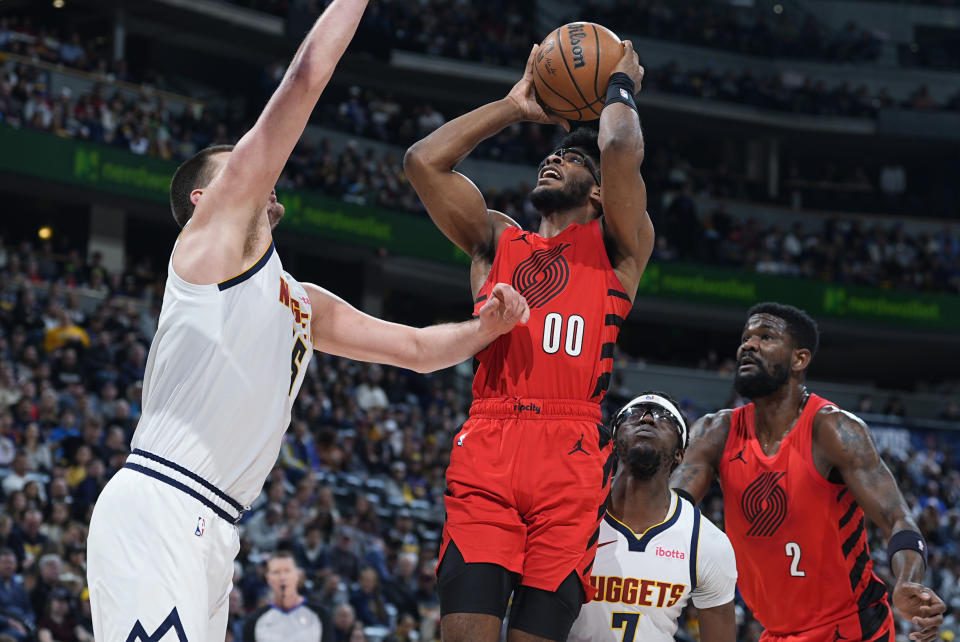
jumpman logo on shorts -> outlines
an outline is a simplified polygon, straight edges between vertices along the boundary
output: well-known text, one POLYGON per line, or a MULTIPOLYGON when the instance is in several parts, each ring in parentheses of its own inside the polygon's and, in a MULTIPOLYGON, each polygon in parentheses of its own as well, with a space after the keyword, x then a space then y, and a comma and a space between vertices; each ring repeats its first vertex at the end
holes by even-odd
POLYGON ((745 448, 743 448, 738 452, 736 456, 732 457, 729 461, 730 462, 734 462, 732 461, 739 460, 743 462, 743 463, 747 463, 743 456, 743 455, 745 448))
POLYGON ((588 455, 590 454, 583 447, 582 442, 584 436, 582 432, 580 438, 576 443, 575 447, 567 455, 571 455, 577 452, 581 452, 588 455))
POLYGON ((839 626, 837 625, 833 638, 834 642, 838 640, 842 640, 849 639, 844 636, 841 635, 839 631, 839 626))

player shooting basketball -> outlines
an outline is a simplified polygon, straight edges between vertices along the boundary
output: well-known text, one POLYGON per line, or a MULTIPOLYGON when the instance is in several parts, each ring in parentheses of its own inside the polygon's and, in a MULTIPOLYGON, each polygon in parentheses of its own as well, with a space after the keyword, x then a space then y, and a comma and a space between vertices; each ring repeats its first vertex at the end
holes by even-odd
POLYGON ((689 491, 699 503, 716 476, 723 487, 725 528, 736 553, 741 594, 765 629, 762 642, 814 642, 844 640, 892 641, 896 633, 886 587, 874 572, 865 527, 865 517, 877 524, 888 539, 888 558, 894 577, 893 606, 918 629, 910 634, 910 640, 934 641, 946 606, 934 592, 923 585, 927 552, 924 540, 864 421, 806 389, 804 377, 820 341, 817 325, 805 312, 788 305, 764 302, 750 309, 737 354, 735 389, 753 403, 707 415, 694 424, 686 457, 671 479, 673 486, 689 491))
POLYGON ((435 223, 453 242, 472 257, 471 284, 476 306, 483 305, 496 281, 510 282, 527 298, 532 316, 524 330, 504 335, 478 354, 470 416, 456 441, 447 473, 446 518, 438 573, 444 641, 497 641, 511 592, 510 640, 564 640, 584 601, 595 592, 589 581, 611 461, 609 437, 601 422, 600 402, 609 383, 615 341, 633 300, 653 246, 653 227, 646 213, 646 189, 639 171, 645 150, 634 95, 644 75, 630 42, 626 42, 609 84, 597 134, 587 129, 574 131, 542 162, 530 200, 543 216, 538 232, 523 231, 504 214, 488 209, 477 187, 453 168, 480 143, 511 124, 523 121, 564 124, 563 120, 544 111, 534 95, 533 70, 538 48, 532 49, 523 77, 505 97, 449 122, 412 147, 405 156, 405 170, 435 223))
POLYGON ((146 365, 142 411, 126 465, 109 481, 95 506, 88 538, 88 571, 94 632, 101 641, 177 639, 181 642, 224 639, 234 559, 240 545, 236 524, 258 494, 275 461, 314 347, 340 356, 428 371, 462 362, 526 316, 526 303, 509 285, 497 284, 475 320, 417 329, 369 317, 319 286, 299 282, 284 270, 272 241, 271 228, 284 213, 272 189, 358 24, 367 0, 334 0, 310 31, 257 122, 236 145, 203 150, 180 166, 170 185, 173 216, 183 230, 171 254, 158 328, 146 365))

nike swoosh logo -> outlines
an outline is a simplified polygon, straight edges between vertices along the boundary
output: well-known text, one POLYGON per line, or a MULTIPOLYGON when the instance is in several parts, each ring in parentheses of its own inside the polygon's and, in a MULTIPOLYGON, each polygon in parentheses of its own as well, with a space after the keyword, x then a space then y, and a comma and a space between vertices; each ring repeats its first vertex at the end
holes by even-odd
POLYGON ((597 548, 599 548, 607 545, 616 543, 616 540, 612 540, 612 541, 605 542, 603 543, 599 543, 597 546, 597 548))

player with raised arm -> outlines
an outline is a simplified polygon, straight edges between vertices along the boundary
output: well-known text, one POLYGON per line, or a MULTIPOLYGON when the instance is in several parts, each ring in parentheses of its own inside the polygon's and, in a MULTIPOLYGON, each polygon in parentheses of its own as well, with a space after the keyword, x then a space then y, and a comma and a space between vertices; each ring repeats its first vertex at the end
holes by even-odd
POLYGON ((497 641, 511 594, 510 640, 564 640, 584 601, 595 592, 589 580, 612 461, 608 434, 601 422, 600 402, 610 381, 614 346, 652 249, 655 234, 646 210, 646 189, 639 171, 645 149, 634 97, 644 74, 630 43, 624 42, 622 56, 612 74, 597 133, 585 129, 574 131, 541 164, 531 202, 543 215, 538 232, 524 231, 503 214, 489 209, 477 187, 453 168, 483 140, 520 121, 566 124, 561 118, 547 114, 536 100, 532 78, 537 46, 532 51, 522 78, 506 96, 443 125, 409 150, 403 163, 410 180, 439 229, 472 258, 470 279, 476 307, 483 305, 496 281, 510 282, 528 300, 531 316, 525 328, 505 334, 478 355, 470 416, 457 437, 447 472, 446 517, 438 573, 444 641, 497 641))
POLYGON ((671 642, 678 629, 678 619, 687 603, 692 601, 698 611, 700 642, 734 642, 736 638, 736 619, 733 601, 737 579, 736 562, 729 539, 690 502, 668 486, 670 474, 683 459, 688 437, 686 423, 675 401, 665 393, 650 391, 637 396, 617 413, 611 427, 618 467, 601 527, 591 582, 597 590, 596 598, 584 606, 567 639, 571 642, 671 642))
POLYGON ((923 582, 926 566, 927 547, 889 469, 881 458, 867 426, 859 418, 806 389, 804 377, 820 341, 816 323, 804 312, 787 304, 761 303, 750 309, 737 353, 736 390, 753 403, 707 415, 694 424, 688 453, 671 478, 672 486, 688 490, 699 503, 716 476, 723 490, 726 533, 736 551, 741 595, 765 629, 762 641, 814 642, 844 640, 894 641, 895 629, 886 586, 873 572, 864 519, 877 523, 888 540, 888 557, 895 580, 893 604, 903 617, 917 627, 909 639, 926 642, 936 639, 946 605, 923 582))
POLYGON ((146 365, 141 416, 126 465, 108 482, 93 511, 88 540, 88 577, 95 634, 98 640, 148 640, 211 641, 224 639, 234 558, 240 547, 236 524, 259 492, 275 460, 313 349, 360 360, 386 363, 424 372, 460 363, 526 318, 526 302, 509 285, 496 284, 476 320, 417 329, 378 320, 362 313, 317 285, 301 284, 283 269, 271 239, 271 229, 284 213, 272 189, 365 9, 366 0, 334 0, 309 32, 255 126, 233 147, 215 147, 200 152, 180 166, 171 183, 173 217, 184 228, 171 256, 159 324, 146 365))

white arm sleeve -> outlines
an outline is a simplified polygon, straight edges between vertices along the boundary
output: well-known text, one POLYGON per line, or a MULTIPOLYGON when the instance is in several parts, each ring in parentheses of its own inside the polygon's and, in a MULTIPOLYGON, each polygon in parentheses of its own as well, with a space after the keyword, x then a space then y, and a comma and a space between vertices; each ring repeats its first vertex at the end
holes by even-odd
POLYGON ((702 516, 697 562, 697 586, 691 595, 692 602, 698 608, 711 608, 725 604, 734 599, 737 576, 736 561, 734 551, 726 535, 707 519, 702 516))

